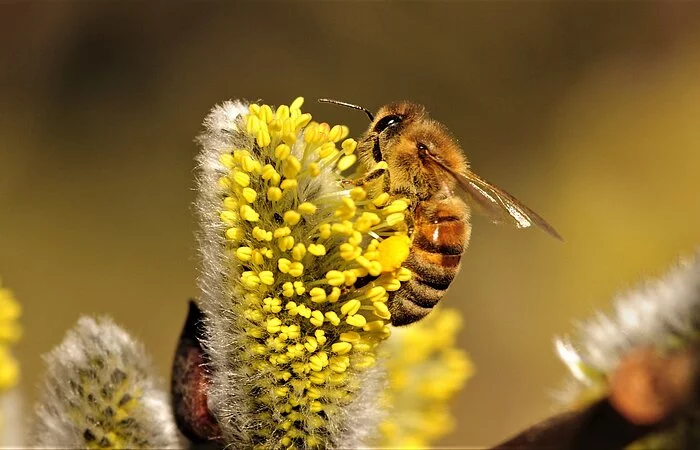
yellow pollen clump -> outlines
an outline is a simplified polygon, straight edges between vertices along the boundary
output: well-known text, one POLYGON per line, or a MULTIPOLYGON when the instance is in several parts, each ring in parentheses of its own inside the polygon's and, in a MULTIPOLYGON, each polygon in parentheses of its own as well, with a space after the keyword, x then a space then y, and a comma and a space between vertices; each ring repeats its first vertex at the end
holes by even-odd
POLYGON ((411 239, 404 235, 392 236, 379 243, 378 249, 379 257, 378 261, 381 265, 383 272, 399 270, 402 264, 409 257, 411 239))
POLYGON ((378 346, 389 337, 390 312, 386 304, 389 293, 410 278, 410 271, 401 265, 407 259, 410 242, 405 218, 411 207, 409 201, 355 187, 348 191, 343 180, 362 176, 355 152, 357 145, 346 126, 313 122, 311 115, 302 112, 303 99, 298 98, 288 106, 249 105, 248 112, 235 120, 236 137, 218 158, 221 172, 217 186, 222 191, 219 217, 232 275, 230 298, 242 335, 235 347, 245 346, 244 356, 239 356, 241 364, 253 371, 248 384, 236 388, 249 390, 251 423, 245 427, 262 448, 320 448, 339 445, 332 442, 333 428, 327 425, 361 390, 363 372, 376 363, 378 346))

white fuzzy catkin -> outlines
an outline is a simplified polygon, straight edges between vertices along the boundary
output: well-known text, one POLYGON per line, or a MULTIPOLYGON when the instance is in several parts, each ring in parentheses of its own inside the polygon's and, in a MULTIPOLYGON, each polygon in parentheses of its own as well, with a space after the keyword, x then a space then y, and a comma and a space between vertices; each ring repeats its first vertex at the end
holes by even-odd
MULTIPOLYGON (((250 353, 250 339, 240 325, 243 308, 235 290, 242 270, 236 271, 230 255, 226 253, 225 227, 220 220, 222 191, 218 180, 228 172, 220 158, 234 149, 253 149, 254 139, 244 132, 245 122, 242 116, 249 111, 248 104, 237 101, 228 101, 213 109, 204 122, 205 130, 198 140, 200 144, 197 209, 200 225, 198 239, 202 262, 199 284, 201 290, 200 305, 205 315, 206 338, 204 345, 211 361, 211 382, 208 393, 210 406, 222 429, 224 443, 235 448, 250 448, 253 443, 252 433, 264 425, 256 416, 254 399, 250 398, 250 382, 261 376, 247 363, 246 352, 250 353)), ((340 408, 335 414, 328 414, 326 428, 330 435, 326 444, 331 447, 356 448, 368 444, 377 434, 377 427, 384 412, 377 405, 378 393, 385 384, 382 369, 376 367, 357 374, 358 391, 353 402, 340 408)), ((323 167, 318 177, 300 177, 297 192, 310 201, 318 197, 332 195, 333 186, 337 186, 337 174, 332 173, 332 167, 323 167)), ((327 270, 335 268, 320 264, 305 269, 323 279, 327 270)), ((293 208, 294 199, 285 197, 276 206, 280 212, 293 208)), ((304 140, 300 138, 290 151, 301 158, 304 148, 304 140)), ((297 227, 293 233, 309 233, 314 224, 310 221, 307 227, 297 227)), ((280 442, 265 442, 264 447, 278 447, 280 442)), ((272 417, 269 426, 273 428, 279 425, 272 417)), ((337 195, 348 195, 341 190, 337 195)), ((315 221, 323 220, 316 214, 315 221)))
POLYGON ((198 158, 199 165, 198 194, 196 208, 199 215, 200 230, 198 236, 199 250, 202 258, 200 275, 198 280, 201 291, 200 302, 205 318, 207 340, 204 344, 211 360, 212 377, 208 395, 212 411, 219 421, 226 439, 237 445, 250 444, 244 432, 247 420, 245 390, 239 389, 249 376, 241 362, 229 357, 229 348, 236 349, 241 347, 240 338, 241 331, 235 328, 236 321, 230 306, 231 276, 228 272, 227 256, 221 251, 225 246, 224 229, 218 218, 221 196, 218 181, 226 169, 220 161, 220 156, 231 144, 238 144, 244 147, 251 146, 250 142, 239 142, 240 136, 236 129, 236 119, 248 111, 247 105, 239 102, 227 102, 213 109, 204 122, 205 132, 199 139, 202 150, 198 158))
MULTIPOLYGON (((650 346, 664 348, 674 340, 687 341, 696 340, 700 330, 700 251, 695 258, 683 260, 660 278, 647 280, 636 288, 617 296, 613 301, 614 309, 612 314, 597 313, 596 317, 580 324, 580 337, 577 341, 576 347, 578 356, 586 365, 607 373, 616 367, 621 357, 631 349, 642 346, 650 346)), ((571 345, 559 339, 557 346, 560 350, 560 355, 565 361, 573 356, 564 349, 572 350, 571 345)))
POLYGON ((142 346, 108 318, 82 317, 73 329, 69 330, 62 343, 45 356, 47 370, 36 411, 35 425, 30 438, 34 447, 69 448, 92 448, 99 447, 122 448, 175 448, 179 446, 178 436, 166 393, 157 387, 152 375, 148 359, 142 346))
MULTIPOLYGON (((616 368, 623 357, 632 349, 643 347, 657 348, 661 351, 697 345, 700 334, 700 251, 692 258, 682 260, 659 279, 648 279, 636 288, 619 295, 613 301, 613 310, 611 314, 598 313, 594 318, 580 324, 578 338, 572 342, 562 339, 556 340, 556 348, 560 358, 566 363, 573 377, 559 396, 566 403, 574 402, 578 399, 606 391, 606 379, 616 368)), ((697 430, 699 413, 697 406, 678 421, 678 427, 662 436, 652 436, 653 441, 645 441, 644 448, 679 448, 691 442, 698 444, 700 436, 693 436, 693 429, 697 430)))

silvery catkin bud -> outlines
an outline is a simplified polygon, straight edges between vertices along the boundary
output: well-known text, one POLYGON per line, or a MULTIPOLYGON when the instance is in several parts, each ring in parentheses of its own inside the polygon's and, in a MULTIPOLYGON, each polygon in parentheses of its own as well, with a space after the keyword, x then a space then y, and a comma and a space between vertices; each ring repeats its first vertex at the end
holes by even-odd
POLYGON ((178 438, 166 393, 156 386, 148 359, 142 346, 108 318, 83 317, 67 334, 62 343, 44 356, 48 369, 43 384, 31 444, 38 447, 91 448, 172 448, 178 446, 178 438))

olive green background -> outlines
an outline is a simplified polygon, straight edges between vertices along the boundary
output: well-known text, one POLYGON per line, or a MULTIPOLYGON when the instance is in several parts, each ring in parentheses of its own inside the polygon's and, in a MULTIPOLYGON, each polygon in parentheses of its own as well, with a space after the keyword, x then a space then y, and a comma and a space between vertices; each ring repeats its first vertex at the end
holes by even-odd
POLYGON ((24 306, 25 336, 16 349, 23 370, 22 387, 31 403, 42 368, 40 355, 53 347, 81 314, 109 314, 144 342, 165 379, 188 297, 197 296, 193 214, 193 141, 210 106, 229 98, 262 99, 275 105, 305 95, 305 109, 330 123, 346 122, 357 134, 367 123, 362 113, 313 102, 320 96, 355 102, 372 109, 392 100, 407 99, 423 103, 456 134, 477 173, 515 194, 553 223, 566 239, 561 243, 538 231, 518 231, 475 220, 471 246, 445 303, 464 312, 464 328, 459 340, 477 365, 477 373, 453 404, 458 427, 441 445, 491 445, 552 412, 552 393, 566 372, 553 353, 552 337, 574 331, 573 322, 607 306, 614 293, 662 269, 680 254, 691 254, 700 240, 700 5, 689 2, 480 2, 389 3, 373 2, 235 3, 41 2, 0 4, 0 274, 24 306))

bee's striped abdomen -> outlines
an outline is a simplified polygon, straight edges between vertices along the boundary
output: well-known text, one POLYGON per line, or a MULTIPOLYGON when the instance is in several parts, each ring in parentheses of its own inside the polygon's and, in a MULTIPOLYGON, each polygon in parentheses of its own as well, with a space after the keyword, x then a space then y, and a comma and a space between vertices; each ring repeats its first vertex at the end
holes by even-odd
POLYGON ((390 297, 389 307, 394 325, 405 325, 416 321, 428 314, 442 298, 459 270, 461 257, 469 239, 470 227, 467 220, 468 211, 463 203, 456 199, 436 201, 425 201, 414 212, 415 224, 412 247, 405 265, 413 274, 412 278, 390 297))

